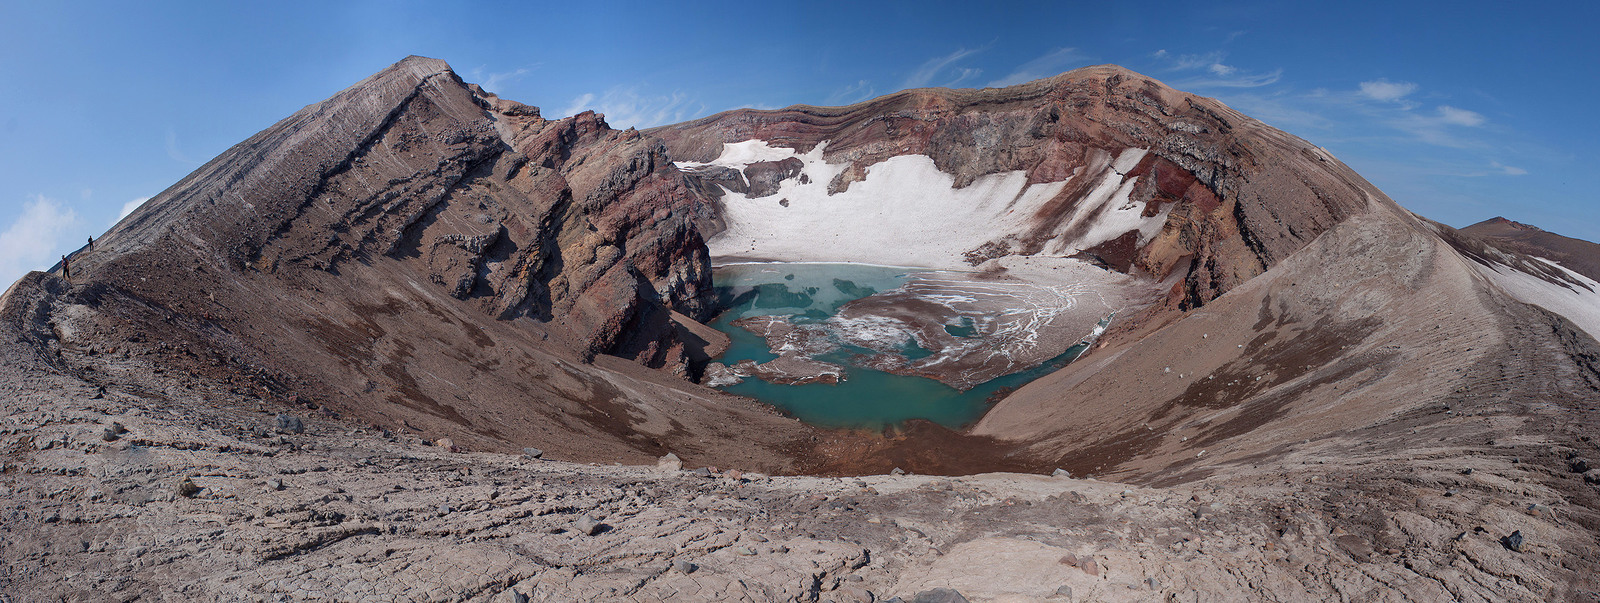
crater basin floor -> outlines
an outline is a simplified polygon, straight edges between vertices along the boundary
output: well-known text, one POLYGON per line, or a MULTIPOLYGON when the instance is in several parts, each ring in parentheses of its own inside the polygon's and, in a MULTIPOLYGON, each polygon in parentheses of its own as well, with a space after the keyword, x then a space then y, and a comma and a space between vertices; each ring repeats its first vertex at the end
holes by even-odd
POLYGON ((878 429, 922 418, 956 430, 974 422, 995 402, 1015 388, 1066 365, 1086 347, 1079 342, 1092 334, 1101 320, 1144 299, 1157 284, 1064 258, 1013 258, 1010 267, 996 262, 982 273, 839 263, 747 263, 718 266, 713 276, 726 310, 710 325, 731 337, 730 348, 706 369, 707 384, 777 406, 808 423, 829 427, 878 429))

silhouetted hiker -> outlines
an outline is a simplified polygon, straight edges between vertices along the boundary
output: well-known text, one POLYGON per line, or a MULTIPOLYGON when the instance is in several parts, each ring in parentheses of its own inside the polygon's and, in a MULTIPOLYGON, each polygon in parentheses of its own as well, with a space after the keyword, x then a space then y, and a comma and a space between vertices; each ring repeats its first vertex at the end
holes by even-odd
POLYGON ((70 279, 70 263, 67 256, 63 255, 61 259, 62 269, 62 275, 64 279, 70 279))
POLYGON ((88 239, 87 249, 92 252, 94 245, 94 240, 91 235, 88 239))

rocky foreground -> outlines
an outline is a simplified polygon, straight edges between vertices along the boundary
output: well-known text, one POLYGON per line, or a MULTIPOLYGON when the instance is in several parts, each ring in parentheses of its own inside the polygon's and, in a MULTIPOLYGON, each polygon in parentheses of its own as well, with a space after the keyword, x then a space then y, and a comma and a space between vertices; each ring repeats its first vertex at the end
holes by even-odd
POLYGON ((1486 453, 1462 457, 1456 444, 1442 441, 1406 460, 1368 458, 1360 449, 1303 451, 1270 468, 1163 489, 1042 475, 780 477, 680 465, 670 456, 656 466, 605 466, 491 453, 455 453, 436 444, 248 399, 170 389, 166 394, 97 388, 9 353, 1 373, 0 471, 0 601, 107 600, 569 601, 574 600, 929 601, 1061 601, 1594 600, 1595 564, 1596 448, 1554 448, 1535 435, 1498 440, 1486 453))

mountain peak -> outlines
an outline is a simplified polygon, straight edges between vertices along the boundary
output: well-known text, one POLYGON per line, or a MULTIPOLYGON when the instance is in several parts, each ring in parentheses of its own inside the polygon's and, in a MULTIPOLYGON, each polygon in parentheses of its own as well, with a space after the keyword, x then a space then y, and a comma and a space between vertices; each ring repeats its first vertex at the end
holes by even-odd
POLYGON ((387 68, 384 72, 395 70, 406 70, 423 77, 440 73, 454 71, 445 60, 417 55, 409 55, 387 68))
POLYGON ((1498 217, 1498 216, 1487 221, 1494 224, 1507 226, 1518 230, 1535 231, 1541 231, 1543 230, 1535 226, 1510 220, 1504 217, 1498 217))

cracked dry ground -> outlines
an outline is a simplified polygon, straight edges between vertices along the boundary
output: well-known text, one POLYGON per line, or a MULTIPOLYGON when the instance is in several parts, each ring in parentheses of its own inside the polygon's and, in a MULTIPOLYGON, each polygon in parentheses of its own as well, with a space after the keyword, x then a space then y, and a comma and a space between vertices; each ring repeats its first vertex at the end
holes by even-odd
POLYGON ((206 398, 177 386, 163 394, 105 391, 46 369, 8 363, 0 371, 5 410, 0 422, 0 523, 0 601, 196 601, 217 600, 456 601, 687 600, 872 601, 950 587, 972 600, 1216 601, 1303 600, 1527 601, 1592 597, 1593 514, 1574 502, 1595 492, 1568 466, 1577 453, 1530 440, 1503 443, 1495 454, 1462 456, 1447 447, 1406 461, 1382 461, 1347 451, 1341 464, 1307 456, 1255 472, 1164 488, 1032 475, 796 477, 580 464, 488 453, 458 453, 311 415, 302 434, 275 433, 275 416, 291 409, 240 398, 206 398), (1519 552, 1501 542, 1515 530, 1525 537, 1519 552), (578 528, 585 515, 600 523, 592 535, 578 528), (178 491, 185 477, 201 489, 190 497, 178 491), (105 429, 115 422, 127 429, 110 442, 105 429))

